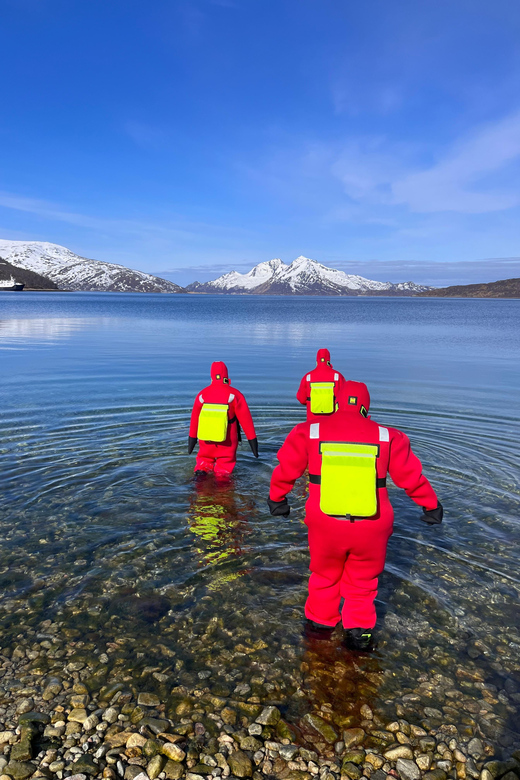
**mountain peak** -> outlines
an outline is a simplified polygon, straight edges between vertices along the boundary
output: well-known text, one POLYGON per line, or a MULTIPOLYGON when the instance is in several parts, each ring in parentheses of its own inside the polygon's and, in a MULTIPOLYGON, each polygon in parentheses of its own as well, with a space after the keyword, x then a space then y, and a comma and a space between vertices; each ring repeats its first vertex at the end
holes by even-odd
POLYGON ((288 265, 278 258, 260 263, 245 274, 234 271, 224 275, 213 281, 202 284, 194 283, 186 288, 193 292, 249 294, 331 295, 389 294, 394 295, 413 294, 429 288, 412 283, 400 284, 370 280, 357 275, 351 275, 328 267, 313 259, 300 255, 288 265))

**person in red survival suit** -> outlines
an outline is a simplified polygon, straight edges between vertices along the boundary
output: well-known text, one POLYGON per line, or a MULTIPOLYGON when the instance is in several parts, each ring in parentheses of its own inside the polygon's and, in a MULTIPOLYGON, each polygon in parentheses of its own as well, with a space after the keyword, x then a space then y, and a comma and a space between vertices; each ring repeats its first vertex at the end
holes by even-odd
POLYGON ((216 475, 226 476, 231 474, 236 464, 236 453, 239 440, 241 426, 254 455, 258 459, 258 443, 251 414, 245 398, 242 393, 229 384, 228 370, 224 362, 212 362, 211 371, 211 384, 199 392, 194 402, 191 418, 188 445, 188 455, 192 452, 199 439, 199 445, 194 472, 206 473, 214 471, 216 475), (203 440, 203 436, 211 437, 203 440))
POLYGON ((330 353, 328 349, 318 349, 316 361, 318 365, 303 377, 296 395, 298 401, 307 408, 307 420, 314 414, 332 414, 336 409, 336 404, 345 381, 341 373, 335 371, 330 361, 330 353))
POLYGON ((340 410, 330 417, 314 418, 298 425, 290 432, 278 454, 279 464, 273 472, 268 503, 272 515, 288 516, 290 511, 286 496, 308 466, 310 483, 306 511, 310 556, 309 592, 305 607, 306 629, 311 636, 327 638, 341 618, 345 632, 344 642, 352 650, 371 651, 374 646, 373 632, 376 622, 375 600, 379 576, 384 568, 388 540, 392 533, 393 513, 386 487, 387 471, 398 487, 404 488, 408 496, 423 508, 423 520, 430 525, 442 522, 443 510, 430 483, 422 473, 421 463, 412 451, 408 437, 397 429, 380 426, 368 417, 370 398, 367 387, 362 383, 347 381, 339 398, 340 410), (339 610, 341 597, 345 600, 340 614, 339 610))

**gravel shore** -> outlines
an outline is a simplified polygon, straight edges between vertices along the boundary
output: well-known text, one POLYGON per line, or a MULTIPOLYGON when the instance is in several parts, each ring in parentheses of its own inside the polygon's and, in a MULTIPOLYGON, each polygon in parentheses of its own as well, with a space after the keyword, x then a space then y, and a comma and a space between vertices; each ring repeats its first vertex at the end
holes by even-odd
POLYGON ((264 647, 237 646, 237 654, 247 660, 247 672, 237 683, 231 671, 227 684, 211 681, 211 670, 198 672, 195 685, 179 684, 180 672, 175 670, 174 654, 164 645, 162 664, 132 667, 128 660, 128 636, 100 648, 94 643, 68 639, 58 623, 43 622, 38 631, 29 629, 12 649, 4 648, 1 655, 0 746, 0 780, 25 780, 32 777, 83 780, 92 777, 132 780, 204 780, 208 778, 280 778, 284 780, 421 780, 518 780, 520 776, 520 738, 508 719, 517 712, 520 695, 517 685, 508 677, 502 689, 488 683, 476 665, 457 668, 453 678, 441 674, 421 675, 414 690, 397 699, 380 699, 384 676, 373 657, 336 656, 332 664, 329 650, 317 645, 310 647, 301 665, 301 678, 290 698, 280 697, 274 684, 269 689, 270 665, 257 660, 264 647), (345 688, 345 706, 342 710, 326 701, 328 684, 345 688), (432 706, 442 699, 443 707, 432 706))

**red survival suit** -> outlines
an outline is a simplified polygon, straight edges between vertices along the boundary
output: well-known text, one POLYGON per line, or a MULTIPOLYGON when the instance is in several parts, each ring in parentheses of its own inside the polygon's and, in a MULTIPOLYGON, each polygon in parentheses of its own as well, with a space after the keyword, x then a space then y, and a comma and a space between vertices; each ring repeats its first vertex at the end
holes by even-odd
POLYGON ((230 386, 227 367, 222 361, 212 363, 211 370, 211 384, 199 392, 194 402, 191 418, 189 435, 188 454, 192 452, 197 441, 199 417, 204 404, 225 404, 228 408, 228 416, 227 435, 224 441, 220 442, 210 441, 199 441, 199 447, 194 470, 208 472, 214 471, 216 475, 228 475, 232 473, 236 463, 236 453, 239 440, 239 431, 238 424, 241 426, 255 456, 258 457, 258 445, 254 426, 251 414, 244 396, 236 389, 230 386))
POLYGON ((427 512, 440 507, 435 492, 422 472, 421 463, 411 450, 408 437, 400 430, 380 426, 366 416, 371 398, 365 384, 348 381, 345 385, 340 401, 340 410, 333 415, 312 419, 298 425, 290 432, 278 454, 279 465, 274 470, 271 481, 270 502, 282 502, 308 466, 310 481, 305 520, 308 530, 310 565, 309 593, 305 608, 306 618, 325 626, 334 627, 340 620, 340 598, 345 598, 341 616, 344 628, 372 629, 376 624, 375 598, 377 594, 378 578, 384 568, 388 540, 392 533, 393 513, 386 487, 386 476, 388 471, 394 483, 427 512), (377 445, 376 474, 377 512, 372 517, 363 519, 332 516, 320 510, 320 500, 323 444, 339 442, 377 445))
POLYGON ((317 367, 303 377, 296 395, 298 401, 307 408, 307 419, 311 418, 311 383, 334 383, 334 397, 337 402, 345 380, 341 373, 334 370, 330 361, 330 353, 328 349, 319 349, 317 353, 317 367))

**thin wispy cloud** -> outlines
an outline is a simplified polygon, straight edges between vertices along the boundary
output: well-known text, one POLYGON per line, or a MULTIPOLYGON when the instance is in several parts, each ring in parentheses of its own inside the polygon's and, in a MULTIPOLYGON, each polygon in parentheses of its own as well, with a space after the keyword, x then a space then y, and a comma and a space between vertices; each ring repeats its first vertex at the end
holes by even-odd
POLYGON ((391 186, 393 203, 405 203, 412 211, 425 212, 453 211, 474 214, 505 210, 520 204, 520 191, 516 182, 516 187, 494 181, 493 175, 502 173, 520 160, 520 111, 501 120, 478 129, 467 138, 457 141, 451 150, 434 165, 427 169, 411 173, 393 182, 391 186))

